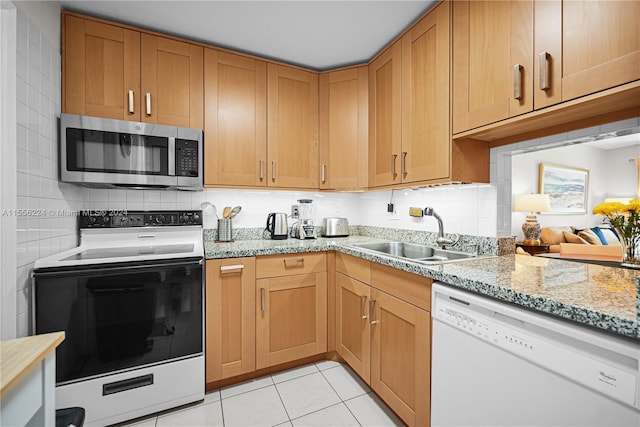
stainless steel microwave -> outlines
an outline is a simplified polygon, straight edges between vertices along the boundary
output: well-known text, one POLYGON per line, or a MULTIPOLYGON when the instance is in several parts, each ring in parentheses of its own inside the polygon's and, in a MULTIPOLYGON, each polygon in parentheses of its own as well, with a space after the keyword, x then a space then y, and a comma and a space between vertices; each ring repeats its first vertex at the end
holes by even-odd
POLYGON ((60 154, 60 181, 82 184, 89 187, 112 188, 172 189, 197 191, 203 189, 203 131, 196 129, 65 114, 61 114, 60 154))

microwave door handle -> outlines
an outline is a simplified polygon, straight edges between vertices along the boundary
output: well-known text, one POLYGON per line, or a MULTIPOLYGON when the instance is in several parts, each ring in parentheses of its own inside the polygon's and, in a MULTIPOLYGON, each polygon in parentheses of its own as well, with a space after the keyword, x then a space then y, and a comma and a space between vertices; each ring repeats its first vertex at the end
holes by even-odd
POLYGON ((170 176, 176 176, 176 138, 174 137, 168 137, 168 174, 170 176))

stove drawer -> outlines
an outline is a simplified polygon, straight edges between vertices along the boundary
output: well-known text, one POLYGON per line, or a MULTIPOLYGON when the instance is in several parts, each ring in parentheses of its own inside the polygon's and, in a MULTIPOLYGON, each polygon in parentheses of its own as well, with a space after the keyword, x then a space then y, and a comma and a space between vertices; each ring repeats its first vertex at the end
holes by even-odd
POLYGON ((260 256, 256 258, 256 278, 262 278, 273 277, 312 273, 324 272, 327 270, 326 265, 326 253, 322 252, 316 253, 307 253, 285 254, 265 256, 260 256))

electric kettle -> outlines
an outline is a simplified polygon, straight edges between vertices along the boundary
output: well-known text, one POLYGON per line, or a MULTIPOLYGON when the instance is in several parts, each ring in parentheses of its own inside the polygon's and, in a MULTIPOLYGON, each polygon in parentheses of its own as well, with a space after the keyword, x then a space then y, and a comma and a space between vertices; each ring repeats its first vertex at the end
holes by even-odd
POLYGON ((287 215, 284 213, 269 213, 267 219, 266 225, 266 229, 270 234, 271 239, 278 240, 283 240, 288 238, 289 230, 287 220, 287 215))

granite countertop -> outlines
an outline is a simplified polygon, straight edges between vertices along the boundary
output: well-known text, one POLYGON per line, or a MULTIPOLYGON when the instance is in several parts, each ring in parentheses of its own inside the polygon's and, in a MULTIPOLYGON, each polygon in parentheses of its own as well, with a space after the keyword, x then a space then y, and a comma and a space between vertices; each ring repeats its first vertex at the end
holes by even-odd
POLYGON ((353 236, 346 238, 319 238, 315 240, 245 240, 229 243, 205 242, 206 259, 324 251, 334 250, 431 278, 464 289, 587 325, 624 336, 640 340, 640 271, 590 264, 521 255, 504 255, 433 265, 426 265, 355 248, 349 245, 357 243, 382 242, 387 240, 363 236, 353 236))

